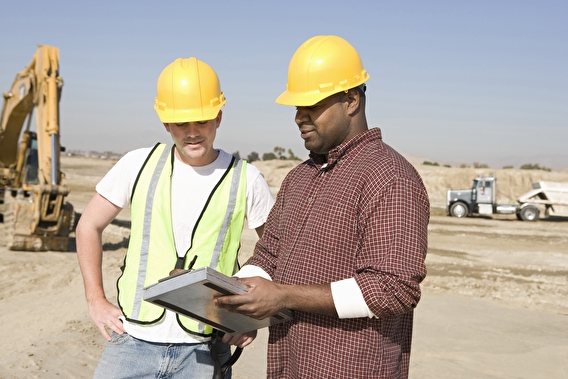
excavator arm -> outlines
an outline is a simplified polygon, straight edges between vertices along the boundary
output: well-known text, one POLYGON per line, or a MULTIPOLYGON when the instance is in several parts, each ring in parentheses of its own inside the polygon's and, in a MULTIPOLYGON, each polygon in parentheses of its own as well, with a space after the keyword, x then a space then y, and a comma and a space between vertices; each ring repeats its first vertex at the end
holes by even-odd
POLYGON ((63 200, 70 192, 65 183, 65 177, 60 168, 60 152, 59 103, 64 82, 59 75, 59 50, 55 47, 40 44, 31 62, 23 71, 17 74, 10 91, 5 93, 0 125, 0 210, 4 225, 3 232, 7 247, 13 250, 68 250, 68 237, 73 225, 73 207, 63 200), (31 119, 35 110, 36 131, 31 131, 31 119))

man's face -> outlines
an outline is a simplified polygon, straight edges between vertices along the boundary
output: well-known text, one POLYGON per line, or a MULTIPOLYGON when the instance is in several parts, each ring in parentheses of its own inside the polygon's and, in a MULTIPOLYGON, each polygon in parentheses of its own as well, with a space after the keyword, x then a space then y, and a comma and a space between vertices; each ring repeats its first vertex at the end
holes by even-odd
POLYGON ((166 130, 170 133, 177 148, 178 156, 183 162, 193 166, 203 166, 211 163, 218 157, 218 152, 212 147, 216 136, 216 131, 220 124, 222 116, 222 112, 220 111, 215 119, 202 121, 179 123, 164 123, 166 130))
POLYGON ((299 128, 305 147, 313 153, 321 154, 325 154, 345 141, 350 138, 350 118, 348 114, 348 95, 344 92, 340 92, 324 99, 312 106, 300 106, 296 108, 296 112, 295 121, 299 128))

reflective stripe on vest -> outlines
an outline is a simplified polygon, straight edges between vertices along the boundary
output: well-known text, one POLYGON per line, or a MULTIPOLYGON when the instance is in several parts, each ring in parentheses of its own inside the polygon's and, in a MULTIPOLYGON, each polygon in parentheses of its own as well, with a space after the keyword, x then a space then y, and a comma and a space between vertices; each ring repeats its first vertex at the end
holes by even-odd
MULTIPOLYGON (((118 281, 118 302, 127 319, 133 323, 150 324, 160 319, 164 313, 164 308, 142 301, 143 288, 167 276, 175 266, 178 259, 173 234, 171 206, 171 178, 174 156, 174 148, 158 143, 150 154, 138 176, 131 202, 131 235, 122 273, 118 281)), ((246 212, 246 163, 233 157, 233 160, 211 193, 203 210, 192 232, 191 245, 184 257, 184 269, 193 257, 198 256, 194 268, 209 266, 227 275, 233 274, 246 212)), ((211 329, 189 318, 178 316, 179 322, 183 329, 191 333, 206 335, 211 334, 211 329)))

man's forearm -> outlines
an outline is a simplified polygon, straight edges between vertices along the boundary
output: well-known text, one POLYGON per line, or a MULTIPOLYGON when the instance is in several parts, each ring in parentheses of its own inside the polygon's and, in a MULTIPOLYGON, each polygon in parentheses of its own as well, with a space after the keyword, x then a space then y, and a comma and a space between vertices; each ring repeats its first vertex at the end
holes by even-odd
POLYGON ((332 316, 337 316, 337 312, 334 303, 330 284, 316 284, 312 285, 280 285, 282 292, 282 302, 285 308, 300 311, 325 315, 332 316))

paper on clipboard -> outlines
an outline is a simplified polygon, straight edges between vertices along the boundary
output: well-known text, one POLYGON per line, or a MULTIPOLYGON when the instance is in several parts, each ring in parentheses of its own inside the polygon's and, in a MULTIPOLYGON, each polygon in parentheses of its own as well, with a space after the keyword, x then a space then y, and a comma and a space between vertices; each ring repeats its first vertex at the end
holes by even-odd
POLYGON ((223 332, 230 334, 237 334, 259 329, 274 324, 288 321, 293 319, 293 311, 285 310, 273 316, 259 320, 237 313, 230 312, 224 309, 216 307, 213 302, 213 297, 220 293, 225 295, 246 293, 248 289, 246 285, 232 278, 222 274, 208 267, 205 267, 167 278, 157 283, 144 288, 144 300, 175 312, 197 320, 223 332))

